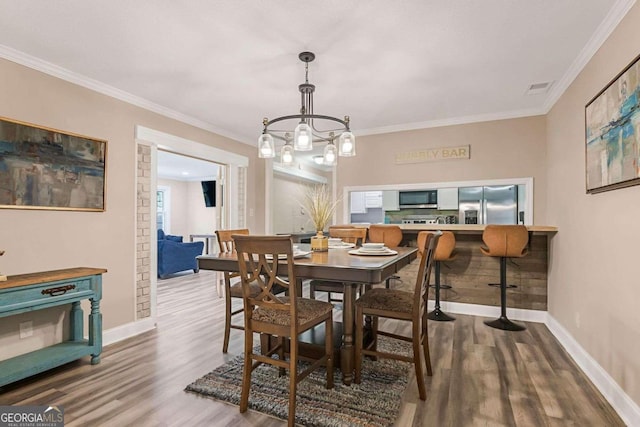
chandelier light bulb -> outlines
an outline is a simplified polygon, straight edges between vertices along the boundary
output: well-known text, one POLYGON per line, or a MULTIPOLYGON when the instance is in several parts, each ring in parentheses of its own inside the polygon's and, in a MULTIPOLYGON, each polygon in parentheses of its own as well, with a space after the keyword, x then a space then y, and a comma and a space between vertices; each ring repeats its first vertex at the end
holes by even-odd
POLYGON ((309 125, 305 123, 301 123, 295 128, 294 135, 294 149, 298 151, 308 151, 312 150, 312 138, 311 129, 309 125))
POLYGON ((286 166, 289 166, 293 164, 294 155, 293 150, 294 152, 292 145, 288 142, 282 147, 281 152, 281 163, 286 166))
POLYGON ((331 142, 325 147, 324 154, 324 164, 327 165, 332 166, 336 164, 337 154, 336 145, 332 142, 331 142))
POLYGON ((271 158, 275 157, 274 141, 271 135, 265 133, 260 136, 258 141, 259 153, 259 158, 271 158))
POLYGON ((355 156, 355 136, 351 132, 347 131, 341 134, 339 140, 339 155, 346 157, 355 156))

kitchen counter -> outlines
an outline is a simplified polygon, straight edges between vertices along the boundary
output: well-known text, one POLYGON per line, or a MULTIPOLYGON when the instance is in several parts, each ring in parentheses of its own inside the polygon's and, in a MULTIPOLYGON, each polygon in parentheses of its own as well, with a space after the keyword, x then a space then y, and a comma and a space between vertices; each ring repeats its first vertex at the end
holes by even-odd
MULTIPOLYGON (((447 231, 451 231, 455 233, 460 233, 477 234, 483 232, 486 226, 485 224, 398 224, 402 230, 411 231, 434 231, 438 230, 447 231)), ((540 225, 527 226, 528 231, 535 233, 557 233, 557 227, 540 225)))

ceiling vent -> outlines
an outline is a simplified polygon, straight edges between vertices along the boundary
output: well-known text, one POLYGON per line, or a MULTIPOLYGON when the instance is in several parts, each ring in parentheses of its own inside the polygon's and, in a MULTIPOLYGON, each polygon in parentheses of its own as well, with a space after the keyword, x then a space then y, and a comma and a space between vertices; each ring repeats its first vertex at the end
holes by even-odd
POLYGON ((547 92, 551 86, 553 82, 544 82, 540 83, 535 83, 530 85, 525 93, 527 95, 533 95, 542 94, 547 92))

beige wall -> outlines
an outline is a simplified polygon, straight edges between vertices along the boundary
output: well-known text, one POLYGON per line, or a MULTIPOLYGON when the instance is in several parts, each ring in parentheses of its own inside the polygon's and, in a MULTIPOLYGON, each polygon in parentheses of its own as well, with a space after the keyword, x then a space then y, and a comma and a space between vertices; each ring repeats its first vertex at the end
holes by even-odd
POLYGON ((164 231, 168 234, 186 236, 188 232, 188 211, 187 207, 188 185, 188 181, 181 181, 165 179, 157 179, 157 187, 164 186, 170 188, 170 202, 169 227, 165 227, 164 231))
POLYGON ((640 404, 640 295, 640 277, 638 273, 640 232, 640 186, 591 195, 585 194, 585 161, 584 112, 585 105, 640 52, 640 5, 636 4, 548 114, 548 179, 549 185, 547 202, 548 222, 559 227, 559 233, 553 240, 549 284, 549 312, 607 372, 636 403, 640 404))
POLYGON ((468 124, 359 137, 357 141, 357 156, 339 159, 337 177, 338 187, 364 185, 422 183, 530 177, 534 177, 534 224, 546 224, 546 133, 544 116, 533 117, 468 124), (396 153, 431 148, 466 145, 471 146, 469 160, 454 160, 409 164, 395 164, 396 153))
MULTIPOLYGON (((259 233, 265 229, 261 214, 264 209, 264 196, 255 192, 263 188, 264 162, 258 161, 255 148, 185 124, 8 61, 0 60, 0 116, 16 119, 80 134, 108 140, 106 211, 101 213, 0 209, 0 248, 7 251, 0 261, 1 272, 10 275, 80 266, 103 267, 108 270, 103 279, 104 294, 101 306, 105 330, 135 321, 135 269, 136 145, 134 139, 135 126, 140 125, 249 157, 247 188, 248 209, 254 209, 258 214, 248 218, 248 226, 259 233)), ((17 335, 17 320, 6 318, 0 327, 0 337, 17 335)), ((4 347, 0 352, 0 360, 6 355, 4 347)), ((52 314, 52 321, 58 321, 58 314, 52 314)))

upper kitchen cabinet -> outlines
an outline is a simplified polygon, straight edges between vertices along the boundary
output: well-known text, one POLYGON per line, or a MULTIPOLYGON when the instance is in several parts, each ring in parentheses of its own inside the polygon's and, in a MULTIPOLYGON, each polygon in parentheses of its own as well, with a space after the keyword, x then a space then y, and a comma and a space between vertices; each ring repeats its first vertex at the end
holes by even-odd
POLYGON ((382 191, 366 191, 365 194, 365 208, 383 208, 383 198, 382 191))
POLYGON ((367 213, 365 199, 366 193, 364 192, 350 192, 350 213, 354 214, 355 213, 367 213))
POLYGON ((452 188, 441 188, 437 190, 438 197, 437 200, 438 210, 458 210, 458 187, 452 188))
POLYGON ((399 204, 399 190, 386 190, 382 192, 382 207, 384 211, 400 211, 399 204))

